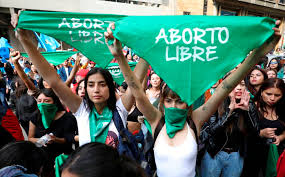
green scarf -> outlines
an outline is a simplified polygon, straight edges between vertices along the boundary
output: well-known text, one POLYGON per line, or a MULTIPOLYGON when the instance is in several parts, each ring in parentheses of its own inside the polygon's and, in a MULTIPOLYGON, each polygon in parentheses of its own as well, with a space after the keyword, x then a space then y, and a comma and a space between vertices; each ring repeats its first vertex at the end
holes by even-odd
MULTIPOLYGON (((41 53, 46 60, 50 63, 56 65, 62 64, 64 61, 73 55, 77 53, 78 53, 78 51, 74 52, 75 51, 59 51, 55 52, 41 52, 41 53)), ((29 57, 27 53, 21 53, 21 55, 25 57, 29 57)))
POLYGON ((109 125, 112 119, 113 115, 112 111, 106 106, 103 110, 102 114, 100 115, 99 115, 94 107, 89 115, 89 120, 90 132, 91 142, 97 142, 105 144, 105 143, 109 129, 109 125))
POLYGON ((41 114, 42 122, 45 129, 49 128, 51 123, 53 120, 58 109, 56 105, 55 104, 39 103, 41 104, 37 104, 39 110, 41 114))
POLYGON ((186 109, 170 108, 165 108, 164 106, 165 114, 165 118, 166 130, 169 137, 169 138, 173 138, 175 135, 177 131, 182 130, 186 121, 187 117, 188 110, 186 109))
POLYGON ((55 176, 57 177, 61 177, 60 168, 65 162, 67 160, 68 156, 69 155, 63 154, 61 154, 55 158, 55 176))

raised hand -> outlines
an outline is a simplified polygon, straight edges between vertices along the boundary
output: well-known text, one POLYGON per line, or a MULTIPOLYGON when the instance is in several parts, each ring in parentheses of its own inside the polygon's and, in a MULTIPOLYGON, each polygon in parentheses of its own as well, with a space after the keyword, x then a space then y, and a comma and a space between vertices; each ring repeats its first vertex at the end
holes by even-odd
POLYGON ((110 51, 115 58, 118 58, 122 56, 123 54, 122 49, 122 45, 120 41, 115 38, 114 38, 112 30, 116 29, 115 28, 115 24, 113 23, 111 24, 110 24, 107 30, 108 31, 104 33, 105 37, 105 42, 107 45, 110 51), (108 43, 111 42, 113 39, 113 43, 112 44, 108 43))
POLYGON ((249 109, 249 104, 250 96, 249 92, 245 90, 242 95, 240 102, 241 103, 236 104, 236 107, 234 108, 240 108, 240 109, 248 111, 249 109))

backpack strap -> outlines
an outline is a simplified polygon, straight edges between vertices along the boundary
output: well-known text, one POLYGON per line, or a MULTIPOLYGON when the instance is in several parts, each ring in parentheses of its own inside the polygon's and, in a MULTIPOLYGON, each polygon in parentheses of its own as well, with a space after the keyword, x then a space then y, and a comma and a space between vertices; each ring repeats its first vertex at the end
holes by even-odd
POLYGON ((113 112, 113 117, 112 118, 114 122, 115 126, 117 129, 119 133, 119 134, 121 133, 119 132, 125 128, 123 124, 122 120, 116 108, 113 112))

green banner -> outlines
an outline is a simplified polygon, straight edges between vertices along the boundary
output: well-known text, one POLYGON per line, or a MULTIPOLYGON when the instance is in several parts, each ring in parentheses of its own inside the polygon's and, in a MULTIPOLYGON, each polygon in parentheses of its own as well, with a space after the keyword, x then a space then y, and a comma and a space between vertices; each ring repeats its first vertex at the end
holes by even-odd
POLYGON ((103 34, 110 21, 116 21, 116 29, 113 34, 125 45, 131 48, 134 53, 148 61, 156 72, 169 86, 173 90, 185 101, 190 105, 203 93, 219 79, 238 64, 248 55, 250 51, 260 46, 273 34, 274 20, 266 17, 209 16, 128 16, 104 15, 77 13, 57 12, 30 12, 24 11, 20 16, 18 27, 43 33, 63 41, 74 47, 80 51, 87 57, 103 67, 107 66, 112 57, 105 44, 103 34))
MULTIPOLYGON (((105 68, 111 73, 114 80, 118 85, 121 85, 124 81, 125 80, 118 64, 119 63, 111 63, 105 68)), ((136 66, 137 62, 130 62, 128 63, 131 69, 134 70, 135 66, 136 66)))
POLYGON ((272 29, 275 25, 275 20, 265 17, 247 17, 225 16, 130 16, 116 22, 114 34, 121 42, 129 47, 139 56, 148 61, 155 71, 169 86, 173 90, 185 101, 190 105, 219 79, 241 62, 249 53, 252 50, 261 46, 274 32, 272 29))
POLYGON ((60 40, 65 42, 78 50, 89 59, 100 65, 102 67, 106 67, 109 63, 113 57, 109 51, 105 43, 104 34, 109 24, 122 18, 126 16, 118 15, 113 15, 80 13, 58 12, 49 12, 27 11, 23 11, 19 17, 18 28, 26 29, 42 33, 60 40))
MULTIPOLYGON (((58 65, 61 64, 67 59, 73 55, 79 52, 77 51, 60 51, 58 52, 41 52, 41 53, 46 60, 50 63, 54 65, 58 65)), ((27 53, 21 53, 21 55, 28 58, 29 56, 28 57, 27 53)))

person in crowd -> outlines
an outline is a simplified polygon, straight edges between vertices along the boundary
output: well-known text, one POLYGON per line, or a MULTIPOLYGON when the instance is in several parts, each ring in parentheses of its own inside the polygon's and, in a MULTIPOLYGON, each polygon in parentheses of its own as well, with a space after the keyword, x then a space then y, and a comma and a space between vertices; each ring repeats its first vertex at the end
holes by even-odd
POLYGON ((277 78, 277 71, 274 69, 267 69, 266 71, 268 78, 277 78))
POLYGON ((7 88, 5 78, 3 76, 1 70, 0 73, 0 100, 1 104, 8 108, 8 104, 6 100, 6 96, 7 88))
POLYGON ((0 177, 12 177, 16 176, 25 177, 38 177, 36 176, 48 177, 46 174, 46 169, 47 161, 48 157, 45 151, 40 148, 36 147, 35 144, 32 143, 28 141, 18 141, 20 142, 15 142, 7 144, 7 145, 0 149, 0 177))
POLYGON ((29 61, 25 61, 24 64, 24 71, 27 75, 31 70, 31 65, 29 61))
MULTIPOLYGON (((44 58, 36 49, 36 46, 31 41, 29 31, 20 29, 17 32, 17 36, 33 63, 36 67, 40 74, 56 93, 62 101, 76 117, 78 125, 79 141, 80 146, 90 142, 98 142, 105 143, 112 146, 117 147, 118 143, 119 132, 115 126, 113 119, 113 115, 119 115, 124 125, 126 127, 126 119, 129 111, 134 102, 133 96, 129 90, 118 100, 116 100, 115 93, 115 88, 111 74, 107 70, 100 68, 95 68, 89 71, 84 81, 85 97, 83 98, 73 93, 60 79, 54 70, 44 58), (94 125, 104 123, 104 126, 96 128, 94 125), (98 131, 103 132, 98 134, 98 131)), ((137 75, 142 81, 149 65, 142 62, 137 64, 137 75)), ((12 24, 17 23, 18 16, 13 16, 12 24)))
POLYGON ((85 96, 85 95, 84 80, 84 79, 78 82, 78 86, 76 88, 76 94, 82 98, 86 97, 85 96))
POLYGON ((244 176, 257 177, 261 169, 264 175, 265 175, 269 146, 270 143, 273 143, 277 145, 280 154, 284 149, 285 129, 284 109, 285 99, 285 86, 284 82, 280 79, 275 78, 271 78, 264 81, 259 90, 254 100, 256 104, 256 111, 259 118, 259 136, 252 138, 248 141, 249 143, 248 156, 245 160, 244 176))
POLYGON ((113 148, 104 144, 93 142, 84 145, 75 150, 68 158, 62 167, 62 171, 61 176, 64 177, 146 177, 146 175, 141 167, 134 161, 124 156, 120 156, 117 151, 113 148))
POLYGON ((161 79, 158 75, 153 72, 152 74, 151 72, 150 78, 150 82, 149 89, 146 90, 146 94, 149 99, 151 103, 153 103, 159 98, 161 86, 161 79))
POLYGON ((63 79, 61 80, 65 82, 69 76, 71 72, 72 68, 72 67, 69 66, 69 61, 67 60, 65 60, 62 67, 60 69, 59 67, 58 73, 60 76, 60 78, 63 79))
POLYGON ((243 167, 243 162, 246 150, 245 142, 247 135, 252 133, 257 134, 258 130, 258 117, 251 113, 254 106, 249 104, 250 97, 245 85, 244 79, 235 88, 220 106, 218 110, 203 127, 200 137, 201 142, 206 145, 206 151, 201 162, 201 176, 204 177, 240 177, 243 167))
MULTIPOLYGON (((111 29, 115 28, 113 24, 105 33, 106 43, 107 45, 109 39, 114 40, 113 44, 108 46, 110 51, 117 60, 127 83, 132 93, 135 98, 137 107, 147 119, 151 127, 155 141, 154 146, 154 153, 157 170, 157 175, 165 177, 170 176, 172 177, 177 176, 195 176, 195 171, 197 151, 197 146, 196 137, 200 135, 200 131, 202 126, 218 108, 218 106, 238 83, 244 78, 247 72, 258 62, 257 58, 261 55, 265 55, 273 46, 264 44, 262 54, 256 54, 260 52, 254 52, 245 60, 241 66, 221 83, 214 94, 205 104, 193 111, 191 110, 191 106, 182 101, 180 97, 167 86, 163 89, 160 100, 160 109, 158 110, 150 103, 141 84, 133 73, 123 55, 121 43, 115 38, 113 36, 111 29), (159 124, 160 124, 160 130, 157 129, 159 124), (165 122, 163 126, 159 123, 165 122)), ((274 39, 279 39, 279 30, 275 28, 277 37, 274 39)))
POLYGON ((29 72, 29 75, 32 80, 34 80, 34 83, 37 87, 40 77, 40 75, 39 75, 37 70, 36 69, 34 65, 31 65, 31 72, 29 72))
POLYGON ((120 85, 122 86, 118 86, 117 91, 117 92, 120 97, 124 94, 125 94, 128 86, 126 83, 127 82, 124 82, 120 85))
POLYGON ((45 148, 51 158, 53 159, 60 154, 64 153, 68 154, 72 152, 72 143, 74 143, 74 138, 76 130, 76 123, 75 119, 72 114, 65 112, 64 108, 58 98, 52 90, 53 89, 42 89, 37 99, 37 105, 40 113, 38 117, 30 121, 28 139, 32 142, 40 146, 46 146, 45 148), (48 136, 48 141, 42 143, 41 141, 44 135, 48 136))
POLYGON ((245 81, 246 81, 246 85, 248 90, 249 90, 251 98, 253 98, 255 96, 259 89, 262 83, 268 78, 266 73, 265 70, 264 70, 260 68, 255 66, 251 71, 247 77, 245 81))
POLYGON ((275 69, 277 72, 277 78, 283 79, 284 74, 284 70, 282 64, 281 64, 279 59, 275 58, 272 58, 268 63, 268 67, 266 68, 271 69, 275 69))

